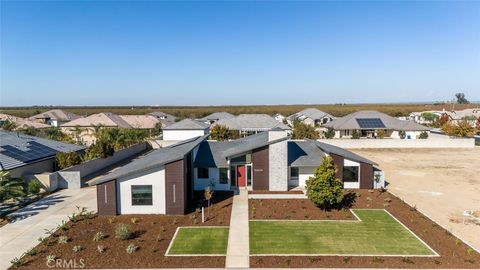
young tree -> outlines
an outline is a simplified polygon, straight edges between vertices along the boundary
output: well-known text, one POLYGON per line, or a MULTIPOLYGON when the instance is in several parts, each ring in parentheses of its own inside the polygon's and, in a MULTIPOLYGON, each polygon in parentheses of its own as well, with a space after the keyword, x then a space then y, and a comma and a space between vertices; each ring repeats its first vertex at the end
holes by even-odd
POLYGON ((315 140, 319 138, 319 134, 317 130, 313 126, 307 125, 299 121, 295 121, 294 124, 292 138, 295 139, 313 139, 315 140))
POLYGON ((379 138, 383 138, 387 135, 386 134, 385 130, 381 129, 376 131, 378 139, 379 138))
POLYGON ((16 199, 16 198, 24 195, 24 192, 23 183, 21 179, 11 178, 8 171, 0 171, 0 202, 2 202, 6 200, 11 198, 16 199))
POLYGON ((61 169, 67 168, 81 163, 81 158, 79 154, 75 152, 67 152, 69 153, 58 152, 56 155, 55 159, 56 159, 57 166, 61 169))
POLYGON ((399 136, 401 139, 405 139, 406 137, 406 132, 404 131, 399 131, 399 136))
POLYGON ((223 125, 218 125, 217 123, 210 131, 210 138, 213 140, 221 141, 225 141, 230 139, 230 129, 227 127, 223 125))
POLYGON ((207 217, 209 217, 210 209, 210 202, 213 196, 214 191, 213 190, 211 186, 207 186, 204 191, 204 197, 206 201, 207 199, 207 217))
POLYGON ((426 139, 430 136, 429 135, 426 131, 422 131, 419 136, 419 139, 426 139))
POLYGON ((456 125, 455 125, 450 121, 446 121, 441 127, 442 131, 447 135, 451 136, 455 136, 456 130, 456 125))
POLYGON ((450 120, 448 115, 444 113, 445 114, 442 114, 438 121, 439 126, 441 126, 441 127, 450 120))
POLYGON ((427 121, 432 124, 439 120, 439 116, 435 114, 428 112, 424 112, 426 113, 422 113, 422 115, 421 115, 424 120, 427 121))
POLYGON ((456 126, 455 131, 455 135, 461 137, 471 137, 475 135, 475 128, 471 126, 469 122, 466 120, 461 120, 456 126))
POLYGON ((0 128, 4 130, 11 131, 13 131, 17 126, 16 124, 7 119, 8 120, 6 120, 2 123, 0 124, 0 128))
POLYGON ((457 103, 460 104, 469 104, 470 102, 465 98, 465 94, 463 93, 456 93, 455 96, 457 99, 457 103))
POLYGON ((335 135, 335 131, 333 129, 329 128, 325 133, 324 131, 324 136, 326 139, 330 139, 334 137, 335 135))
POLYGON ((360 139, 361 135, 361 133, 357 130, 353 130, 351 137, 353 139, 360 139))
POLYGON ((309 178, 306 182, 306 187, 307 191, 306 194, 309 199, 318 206, 325 210, 332 209, 330 208, 341 203, 343 199, 343 185, 340 179, 336 178, 336 173, 337 169, 334 163, 332 158, 329 156, 324 158, 321 164, 315 171, 314 176, 309 178))

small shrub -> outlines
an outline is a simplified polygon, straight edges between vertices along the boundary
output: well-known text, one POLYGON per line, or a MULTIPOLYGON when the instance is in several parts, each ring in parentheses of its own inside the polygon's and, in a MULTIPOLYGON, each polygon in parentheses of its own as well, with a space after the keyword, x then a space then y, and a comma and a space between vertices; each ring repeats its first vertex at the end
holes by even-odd
POLYGON ((109 218, 108 220, 109 224, 113 224, 115 220, 114 218, 109 218))
POLYGON ((131 223, 133 224, 137 224, 139 221, 139 219, 135 217, 131 218, 131 223))
POLYGON ((368 190, 369 193, 373 193, 375 191, 371 189, 368 190))
POLYGON ((135 246, 134 243, 130 243, 127 247, 126 252, 129 254, 131 254, 135 252, 138 248, 138 246, 135 246))
POLYGON ((475 262, 475 261, 471 259, 467 259, 464 261, 472 264, 476 263, 475 262))
POLYGON ((385 197, 384 202, 391 203, 392 201, 392 199, 390 198, 386 198, 385 197))
POLYGON ((115 238, 122 240, 126 240, 131 238, 132 234, 130 231, 128 224, 120 223, 116 226, 115 231, 115 238))
POLYGON ((433 262, 437 265, 440 265, 442 263, 440 261, 436 260, 433 262))
POLYGON ((93 240, 93 241, 97 241, 97 242, 105 238, 105 234, 104 236, 103 232, 98 232, 94 235, 93 240))
POLYGON ((344 257, 343 260, 344 263, 349 263, 351 261, 351 257, 344 257))
POLYGON ((178 224, 178 222, 177 218, 174 218, 172 222, 174 225, 177 224, 178 224))
POLYGON ((13 268, 17 268, 24 265, 25 262, 24 261, 22 257, 18 258, 19 257, 16 257, 10 261, 11 264, 13 268))
POLYGON ((97 246, 97 250, 99 253, 103 253, 107 250, 106 249, 104 246, 100 245, 97 246))
POLYGON ((160 229, 161 232, 165 232, 166 230, 164 226, 161 226, 160 229))
POLYGON ((309 259, 310 263, 315 263, 319 261, 319 259, 314 257, 310 257, 309 259))
POLYGON ((39 239, 38 237, 38 241, 43 245, 46 245, 48 241, 46 237, 44 238, 45 237, 40 237, 39 239))
POLYGON ((475 252, 473 248, 468 248, 467 250, 467 254, 470 255, 474 254, 474 252, 475 252))
POLYGON ((69 239, 67 236, 60 236, 58 239, 58 243, 60 244, 64 244, 68 243, 69 239))
POLYGON ((57 258, 56 255, 51 255, 53 254, 49 255, 46 257, 47 264, 49 264, 53 263, 56 259, 57 258))
POLYGON ((27 186, 27 190, 29 194, 38 194, 41 190, 45 188, 43 184, 37 179, 32 179, 34 180, 29 181, 27 186))
POLYGON ((371 197, 367 196, 366 198, 367 202, 368 200, 369 202, 373 200, 371 197))
POLYGON ((417 211, 417 208, 415 204, 414 206, 410 208, 410 211, 417 211))
POLYGON ((411 259, 404 257, 403 259, 402 257, 402 262, 409 264, 413 264, 414 263, 411 259))
MULTIPOLYGON (((462 243, 461 242, 460 240, 456 238, 455 241, 455 245, 458 246, 462 243)), ((448 231, 447 230, 447 232, 448 232, 448 231)))
POLYGON ((156 240, 158 242, 162 241, 163 237, 163 233, 161 232, 157 235, 156 240))
POLYGON ((25 251, 25 254, 31 256, 35 256, 37 254, 37 250, 34 248, 29 249, 26 253, 25 251))
POLYGON ((388 203, 384 203, 383 205, 386 209, 387 206, 388 208, 390 204, 388 203))
POLYGON ((76 253, 82 250, 82 247, 79 245, 77 245, 73 247, 72 250, 75 254, 76 253))
POLYGON ((375 263, 383 263, 384 261, 384 259, 378 257, 374 257, 372 261, 375 263))

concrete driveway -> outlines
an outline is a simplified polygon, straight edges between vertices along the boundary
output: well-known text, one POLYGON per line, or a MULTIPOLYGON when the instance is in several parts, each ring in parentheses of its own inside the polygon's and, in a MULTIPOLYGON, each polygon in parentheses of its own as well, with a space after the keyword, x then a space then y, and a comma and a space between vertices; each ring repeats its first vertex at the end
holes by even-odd
POLYGON ((393 193, 411 205, 415 205, 419 210, 478 250, 480 250, 480 226, 476 225, 451 222, 450 217, 462 217, 463 211, 468 210, 480 211, 480 147, 472 149, 372 149, 352 150, 355 152, 377 162, 385 173, 386 178, 389 183, 388 189, 393 193))
POLYGON ((38 238, 45 237, 45 229, 49 230, 54 228, 64 220, 68 221, 68 216, 77 211, 76 206, 86 207, 88 211, 97 211, 96 200, 96 189, 92 187, 80 189, 67 189, 56 192, 32 204, 13 213, 16 218, 14 221, 0 228, 0 269, 3 270, 8 268, 12 259, 20 256, 26 251, 34 247, 38 244, 38 238))

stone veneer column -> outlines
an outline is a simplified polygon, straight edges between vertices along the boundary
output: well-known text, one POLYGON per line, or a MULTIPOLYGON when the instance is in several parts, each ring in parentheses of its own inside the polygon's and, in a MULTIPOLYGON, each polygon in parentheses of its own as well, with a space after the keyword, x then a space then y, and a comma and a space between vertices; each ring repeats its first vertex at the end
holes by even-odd
MULTIPOLYGON (((288 152, 287 139, 276 143, 270 144, 269 149, 269 191, 288 191, 288 152)), ((283 138, 287 136, 287 132, 282 130, 274 130, 272 131, 268 131, 269 135, 269 142, 277 140, 283 138)))

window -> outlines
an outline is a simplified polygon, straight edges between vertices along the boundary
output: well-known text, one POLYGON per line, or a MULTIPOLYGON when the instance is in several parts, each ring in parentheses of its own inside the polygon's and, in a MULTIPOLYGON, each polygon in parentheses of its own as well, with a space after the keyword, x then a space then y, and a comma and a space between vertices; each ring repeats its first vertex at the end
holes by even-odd
POLYGON ((246 167, 247 171, 247 186, 251 186, 252 182, 252 167, 251 165, 247 165, 246 167))
POLYGON ((293 180, 298 180, 299 178, 299 168, 297 167, 291 167, 290 170, 290 179, 293 180))
POLYGON ((152 185, 132 185, 131 188, 132 205, 152 205, 152 185))
POLYGON ((219 171, 219 183, 222 184, 228 184, 228 168, 220 168, 219 171))
POLYGON ((230 166, 230 172, 231 186, 236 186, 236 166, 230 166))
POLYGON ((359 169, 359 167, 357 166, 344 166, 343 169, 343 181, 346 182, 358 182, 359 174, 358 175, 359 169))
POLYGON ((198 178, 208 179, 209 177, 209 172, 208 168, 197 168, 198 176, 198 178))

